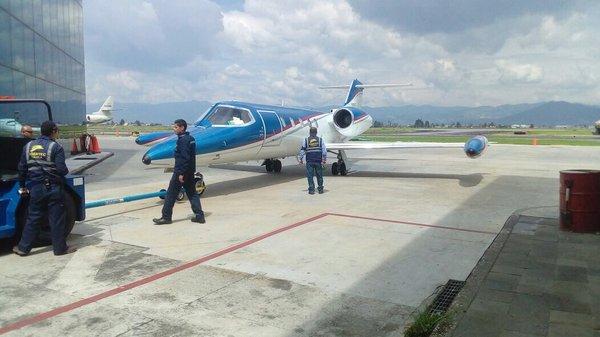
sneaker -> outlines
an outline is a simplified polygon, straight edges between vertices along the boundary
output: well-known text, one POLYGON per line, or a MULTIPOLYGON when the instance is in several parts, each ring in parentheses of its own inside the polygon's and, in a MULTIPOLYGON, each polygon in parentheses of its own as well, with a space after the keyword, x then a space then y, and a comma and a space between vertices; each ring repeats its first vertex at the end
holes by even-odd
POLYGON ((197 216, 193 218, 192 217, 191 221, 197 223, 202 223, 202 224, 206 222, 204 216, 197 216))
POLYGON ((154 218, 153 221, 155 225, 159 225, 170 224, 173 222, 169 219, 167 219, 160 217, 162 218, 154 218))
POLYGON ((73 253, 77 251, 77 248, 73 247, 66 247, 68 248, 64 251, 60 253, 54 253, 55 256, 58 256, 65 255, 73 253))
POLYGON ((319 195, 320 194, 323 194, 324 192, 324 190, 318 190, 319 195))
POLYGON ((17 247, 19 246, 14 246, 12 249, 13 253, 14 253, 20 256, 27 256, 29 253, 22 251, 17 247))
POLYGON ((308 192, 310 195, 314 195, 316 193, 314 191, 310 191, 308 192))

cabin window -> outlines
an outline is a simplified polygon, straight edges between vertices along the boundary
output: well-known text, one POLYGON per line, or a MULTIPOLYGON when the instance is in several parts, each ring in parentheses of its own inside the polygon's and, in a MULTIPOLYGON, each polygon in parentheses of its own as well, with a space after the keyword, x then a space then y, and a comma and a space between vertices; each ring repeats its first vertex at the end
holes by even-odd
POLYGON ((231 126, 244 125, 249 123, 253 120, 248 110, 230 107, 222 106, 218 106, 208 118, 208 121, 213 125, 231 126))

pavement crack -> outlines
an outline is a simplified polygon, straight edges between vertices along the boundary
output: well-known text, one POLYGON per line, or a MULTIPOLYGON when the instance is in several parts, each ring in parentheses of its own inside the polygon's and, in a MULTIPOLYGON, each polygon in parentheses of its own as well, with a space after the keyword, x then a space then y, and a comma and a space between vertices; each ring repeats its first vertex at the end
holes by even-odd
POLYGON ((122 336, 128 333, 133 330, 137 329, 154 321, 156 320, 153 318, 147 318, 150 320, 141 323, 137 325, 133 326, 129 328, 125 331, 115 336, 116 337, 122 336))
POLYGON ((244 281, 256 276, 257 275, 251 274, 249 274, 233 282, 227 284, 208 293, 192 301, 185 303, 184 307, 185 306, 190 306, 194 303, 201 301, 207 297, 220 291, 226 288, 238 283, 242 281, 244 281))

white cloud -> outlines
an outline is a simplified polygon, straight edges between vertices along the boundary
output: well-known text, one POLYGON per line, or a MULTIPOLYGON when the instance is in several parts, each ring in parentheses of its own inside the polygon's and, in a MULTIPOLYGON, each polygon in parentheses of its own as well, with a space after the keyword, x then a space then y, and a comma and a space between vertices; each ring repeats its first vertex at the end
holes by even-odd
MULTIPOLYGON (((429 0, 427 9, 439 21, 429 28, 414 20, 405 25, 395 25, 376 18, 394 18, 394 2, 370 3, 372 16, 358 11, 345 0, 322 1, 318 0, 284 1, 246 0, 241 8, 225 10, 208 0, 190 2, 182 0, 129 0, 118 6, 107 6, 100 0, 84 1, 86 32, 86 77, 89 100, 100 100, 110 94, 120 93, 128 101, 206 100, 237 99, 262 103, 321 106, 342 101, 346 92, 317 90, 319 85, 346 84, 356 77, 365 83, 412 82, 420 90, 369 90, 363 100, 368 105, 429 104, 442 105, 505 104, 557 98, 588 103, 600 103, 598 80, 600 76, 600 5, 557 6, 555 1, 543 8, 536 5, 513 5, 490 20, 482 2, 462 17, 467 21, 458 22, 429 0), (386 3, 390 11, 377 10, 386 3)), ((413 8, 414 15, 425 15, 413 8)))
POLYGON ((496 64, 501 75, 500 80, 504 82, 538 82, 542 79, 543 75, 541 67, 531 64, 518 64, 508 60, 498 60, 496 64))
POLYGON ((140 89, 140 85, 137 80, 135 80, 133 73, 130 71, 122 71, 117 73, 109 74, 106 77, 106 81, 110 84, 117 87, 122 87, 131 91, 136 91, 140 89))
POLYGON ((226 75, 236 77, 243 77, 251 75, 251 73, 237 64, 233 64, 228 66, 227 66, 224 71, 226 75))

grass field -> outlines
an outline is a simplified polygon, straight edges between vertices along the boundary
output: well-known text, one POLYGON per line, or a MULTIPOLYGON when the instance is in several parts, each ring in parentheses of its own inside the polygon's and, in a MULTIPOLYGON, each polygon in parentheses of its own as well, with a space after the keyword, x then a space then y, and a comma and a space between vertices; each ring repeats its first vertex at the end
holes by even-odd
POLYGON ((159 125, 151 126, 144 126, 146 125, 139 126, 131 125, 123 126, 119 125, 115 126, 103 125, 88 125, 88 132, 92 133, 95 132, 99 133, 100 132, 116 132, 116 131, 128 133, 135 132, 143 133, 147 132, 162 131, 172 131, 170 126, 159 125))
MULTIPOLYGON (((509 133, 512 134, 516 131, 525 131, 529 135, 567 136, 571 136, 575 135, 588 136, 592 135, 592 130, 587 128, 571 128, 567 129, 490 129, 489 133, 505 134, 509 133)), ((432 128, 434 129, 401 127, 395 128, 389 127, 384 127, 380 128, 370 128, 364 135, 383 135, 418 132, 426 131, 437 132, 451 130, 453 129, 432 128)), ((462 130, 468 130, 467 128, 462 130)))
MULTIPOLYGON (((504 144, 531 145, 535 142, 539 145, 562 145, 585 146, 600 146, 600 136, 592 135, 592 130, 585 128, 573 128, 571 129, 491 129, 485 133, 489 141, 504 144), (526 135, 515 135, 514 131, 527 131, 526 135)), ((446 131, 450 129, 429 129, 433 133, 426 135, 409 135, 413 132, 428 130, 403 127, 399 128, 385 127, 381 128, 372 128, 354 140, 390 142, 398 141, 415 142, 459 142, 463 143, 473 136, 465 135, 458 135, 438 134, 434 131, 446 131)), ((87 132, 93 134, 112 134, 129 135, 137 133, 145 133, 159 131, 171 131, 169 126, 137 126, 133 125, 121 126, 97 125, 87 125, 87 132)), ((62 138, 68 138, 75 134, 81 134, 82 130, 85 130, 85 126, 61 126, 61 134, 62 138)))
MULTIPOLYGON (((600 136, 593 135, 590 129, 579 128, 581 129, 536 129, 518 130, 528 132, 524 135, 518 135, 514 134, 515 129, 503 129, 489 130, 486 136, 490 142, 495 142, 501 144, 531 145, 535 142, 538 145, 562 145, 585 146, 600 146, 600 136)), ((391 142, 397 141, 414 142, 464 142, 473 136, 465 135, 457 135, 437 134, 433 133, 430 135, 407 135, 411 130, 406 131, 406 128, 372 128, 355 140, 391 142)), ((437 129, 436 131, 448 129, 437 129)))
POLYGON ((129 125, 125 126, 95 125, 60 125, 60 138, 71 138, 78 137, 83 134, 86 133, 97 135, 101 135, 105 134, 126 136, 127 135, 133 135, 141 133, 146 133, 158 131, 172 131, 170 126, 164 126, 160 125, 156 126, 141 126, 129 125))

